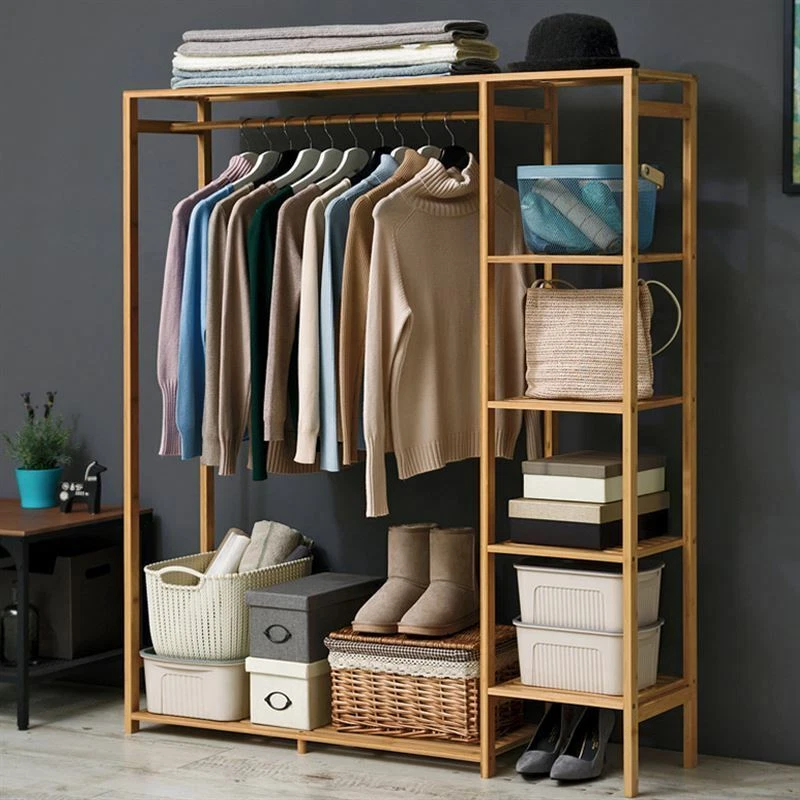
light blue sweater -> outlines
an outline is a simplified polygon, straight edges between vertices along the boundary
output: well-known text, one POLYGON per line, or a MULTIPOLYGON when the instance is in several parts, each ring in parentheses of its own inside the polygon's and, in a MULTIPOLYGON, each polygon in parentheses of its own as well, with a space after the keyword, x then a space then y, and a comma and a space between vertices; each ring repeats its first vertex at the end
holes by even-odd
POLYGON ((178 376, 176 410, 176 422, 181 440, 181 458, 186 459, 200 457, 202 449, 202 422, 205 382, 205 359, 204 340, 208 253, 208 227, 211 214, 216 204, 233 191, 233 186, 228 184, 201 201, 192 210, 188 228, 180 316, 178 358, 178 376))
POLYGON ((344 255, 348 229, 350 211, 356 199, 392 176, 399 165, 390 155, 382 155, 379 166, 367 177, 333 200, 325 210, 325 229, 320 291, 320 468, 327 471, 340 471, 337 422, 338 403, 337 390, 337 363, 338 319, 340 304, 344 255))

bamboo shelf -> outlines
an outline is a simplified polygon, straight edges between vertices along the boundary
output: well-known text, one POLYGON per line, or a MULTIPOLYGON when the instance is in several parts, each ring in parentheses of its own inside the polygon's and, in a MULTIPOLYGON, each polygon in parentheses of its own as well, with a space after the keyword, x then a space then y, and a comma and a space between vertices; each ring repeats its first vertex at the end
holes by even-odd
MULTIPOLYGON (((484 778, 494 774, 496 756, 527 742, 532 730, 528 727, 498 739, 490 726, 495 698, 552 699, 622 709, 624 722, 625 795, 634 796, 638 789, 638 722, 682 704, 684 708, 684 766, 696 764, 695 423, 695 278, 696 83, 692 75, 628 68, 314 83, 170 90, 136 90, 123 92, 123 245, 125 657, 125 731, 134 734, 145 722, 294 740, 300 754, 312 743, 390 751, 477 763, 484 778), (479 745, 346 733, 327 726, 310 732, 256 725, 247 720, 226 723, 149 713, 141 708, 140 610, 141 606, 139 403, 139 137, 146 134, 175 135, 194 138, 199 187, 212 180, 211 146, 213 130, 264 126, 373 121, 374 113, 275 119, 214 119, 213 109, 231 102, 260 102, 285 99, 372 97, 378 102, 397 95, 411 95, 427 100, 446 93, 463 97, 470 108, 460 111, 380 112, 376 119, 477 120, 480 137, 481 247, 481 338, 482 342, 481 571, 481 740, 479 745), (625 665, 635 664, 636 569, 638 558, 678 548, 683 552, 683 597, 684 655, 683 678, 660 678, 655 687, 637 693, 635 669, 625 669, 625 695, 618 697, 561 692, 511 683, 494 686, 495 555, 557 555, 622 563, 625 598, 625 665), (620 86, 623 94, 625 233, 623 254, 616 256, 506 256, 492 253, 493 230, 494 130, 496 122, 543 125, 545 142, 544 163, 557 163, 559 89, 600 85, 620 86), (548 277, 559 264, 622 265, 625 290, 625 391, 622 403, 545 402, 522 398, 496 399, 492 394, 493 268, 520 262, 542 264, 548 277), (625 483, 623 547, 600 552, 494 542, 494 411, 500 407, 544 410, 546 452, 556 452, 557 411, 614 414, 622 416, 625 483), (639 263, 682 263, 684 318, 682 395, 639 402, 634 398, 636 285, 639 263), (635 544, 632 523, 636 516, 636 492, 629 476, 636 474, 638 411, 678 406, 683 412, 683 537, 662 537, 635 544), (637 254, 635 197, 638 154, 638 120, 647 117, 681 121, 683 135, 683 232, 681 252, 637 254), (170 102, 194 107, 195 121, 140 116, 140 104, 170 102), (544 98, 542 106, 496 104, 496 91, 539 90, 544 98), (672 85, 682 88, 681 103, 639 99, 640 85, 672 85)), ((199 466, 199 547, 204 552, 214 548, 214 477, 212 468, 199 466)))

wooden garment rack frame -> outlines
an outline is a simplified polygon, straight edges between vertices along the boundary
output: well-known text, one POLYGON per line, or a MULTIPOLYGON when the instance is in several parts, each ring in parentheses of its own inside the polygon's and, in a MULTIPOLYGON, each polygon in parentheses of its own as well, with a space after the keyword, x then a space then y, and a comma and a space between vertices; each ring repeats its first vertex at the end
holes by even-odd
MULTIPOLYGON (((697 763, 696 532, 696 79, 690 74, 627 68, 239 87, 126 91, 123 95, 124 544, 125 556, 125 732, 132 734, 145 722, 296 740, 298 753, 305 753, 309 742, 400 752, 479 763, 482 777, 494 775, 496 756, 526 742, 531 727, 497 739, 490 721, 498 698, 517 698, 603 707, 622 710, 624 785, 626 797, 638 794, 638 731, 640 722, 682 705, 684 714, 683 763, 688 768, 697 763), (199 187, 212 180, 211 132, 224 128, 419 120, 477 120, 479 125, 481 302, 480 307, 481 356, 480 566, 481 578, 481 718, 480 745, 340 732, 329 725, 311 732, 257 725, 249 721, 221 722, 154 714, 140 708, 141 567, 140 560, 139 354, 138 141, 141 134, 178 134, 195 136, 199 187), (495 124, 502 121, 543 125, 545 164, 558 162, 558 96, 563 87, 613 85, 621 88, 623 129, 624 242, 620 256, 512 256, 494 252, 493 184, 495 171, 495 124), (619 402, 551 401, 494 397, 494 271, 515 263, 541 263, 548 278, 559 264, 621 265, 624 295, 623 399, 619 402), (522 685, 518 680, 496 685, 494 655, 495 599, 495 556, 555 556, 620 563, 623 569, 624 613, 624 693, 620 696, 573 692, 522 685), (546 454, 557 452, 558 412, 614 414, 621 416, 623 435, 623 546, 603 551, 515 544, 495 540, 494 411, 505 408, 543 411, 546 454), (682 393, 640 401, 636 397, 636 325, 639 264, 682 264, 683 306, 682 393), (660 676, 655 687, 637 690, 637 570, 640 557, 681 548, 683 587, 683 676, 660 676), (682 240, 680 252, 638 253, 638 121, 645 116, 682 122, 682 240), (673 406, 682 409, 682 528, 680 536, 665 536, 636 543, 638 413, 673 406), (364 96, 383 98, 401 94, 433 95, 456 92, 476 100, 474 109, 459 112, 389 113, 233 120, 212 119, 212 106, 231 102, 364 96), (141 118, 139 102, 178 101, 195 105, 196 121, 141 118), (496 91, 542 89, 543 105, 536 108, 496 103, 496 91), (682 96, 676 103, 640 98, 640 86, 677 86, 682 96)), ((200 466, 199 546, 203 552, 214 548, 214 477, 212 468, 200 466)))

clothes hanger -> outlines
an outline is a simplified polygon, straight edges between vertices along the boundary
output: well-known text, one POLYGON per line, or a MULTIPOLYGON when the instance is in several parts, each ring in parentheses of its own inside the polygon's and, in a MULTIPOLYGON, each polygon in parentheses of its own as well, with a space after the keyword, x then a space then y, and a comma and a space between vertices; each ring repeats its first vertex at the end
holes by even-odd
MULTIPOLYGON (((298 152, 293 146, 292 141, 287 129, 287 122, 283 119, 283 133, 287 141, 287 149, 279 151, 279 160, 272 170, 259 182, 259 185, 271 181, 287 172, 297 159, 298 152)), ((271 116, 268 120, 272 119, 271 116)))
POLYGON ((393 120, 393 127, 400 140, 400 145, 392 150, 391 155, 399 164, 406 152, 411 149, 405 145, 404 137, 398 127, 397 122, 397 114, 395 114, 393 120))
POLYGON ((335 147, 333 138, 327 127, 327 117, 323 122, 323 127, 330 143, 330 147, 322 151, 319 161, 309 174, 292 184, 292 189, 296 193, 302 189, 327 177, 333 173, 339 166, 342 162, 344 155, 341 150, 335 147))
POLYGON ((454 134, 447 121, 447 113, 445 112, 443 116, 443 123, 445 128, 449 134, 451 139, 451 144, 446 146, 439 157, 440 161, 445 168, 455 167, 460 171, 465 169, 469 163, 470 155, 466 149, 456 143, 454 134))
POLYGON ((366 165, 352 177, 352 183, 355 184, 366 178, 369 175, 379 166, 382 155, 389 155, 392 149, 386 146, 384 135, 378 125, 377 114, 374 118, 374 126, 379 135, 381 144, 373 150, 366 165))
POLYGON ((307 117, 303 124, 309 146, 298 153, 296 159, 289 169, 285 173, 274 178, 272 183, 279 189, 290 186, 300 178, 308 174, 319 163, 321 152, 313 147, 313 142, 307 128, 307 117))
MULTIPOLYGON (((251 151, 245 151, 237 155, 252 165, 254 164, 259 154, 251 151)), ((240 124, 240 140, 243 139, 246 147, 247 143, 246 131, 244 127, 244 122, 250 118, 245 118, 240 124)))
POLYGON ((366 150, 358 146, 358 140, 353 130, 351 118, 348 118, 347 125, 350 133, 353 138, 354 146, 344 151, 340 164, 330 175, 318 182, 319 189, 324 192, 345 178, 351 177, 364 169, 368 162, 370 157, 366 150))
MULTIPOLYGON (((232 184, 233 190, 236 191, 250 184, 262 180, 265 176, 271 172, 278 162, 281 154, 271 148, 271 141, 269 149, 261 153, 256 159, 251 170, 232 184)), ((251 118, 245 118, 241 123, 240 130, 240 134, 246 138, 245 129, 245 123, 251 118)))
POLYGON ((425 114, 423 113, 419 120, 422 130, 426 137, 426 144, 418 149, 417 152, 421 155, 427 158, 439 158, 442 152, 441 148, 435 146, 431 144, 431 139, 429 131, 425 128, 424 124, 425 114))

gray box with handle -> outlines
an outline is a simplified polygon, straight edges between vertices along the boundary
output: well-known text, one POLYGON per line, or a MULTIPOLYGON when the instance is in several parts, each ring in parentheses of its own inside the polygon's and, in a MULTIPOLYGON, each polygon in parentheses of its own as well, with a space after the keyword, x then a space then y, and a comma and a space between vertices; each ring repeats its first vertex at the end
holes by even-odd
POLYGON ((262 590, 249 590, 246 595, 250 617, 250 655, 254 657, 308 663, 327 658, 327 650, 324 645, 324 638, 331 632, 350 624, 359 608, 380 586, 384 579, 376 577, 342 573, 325 572, 316 574, 262 590))

